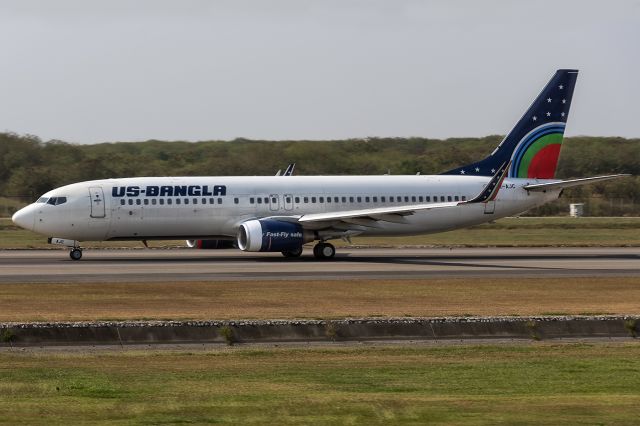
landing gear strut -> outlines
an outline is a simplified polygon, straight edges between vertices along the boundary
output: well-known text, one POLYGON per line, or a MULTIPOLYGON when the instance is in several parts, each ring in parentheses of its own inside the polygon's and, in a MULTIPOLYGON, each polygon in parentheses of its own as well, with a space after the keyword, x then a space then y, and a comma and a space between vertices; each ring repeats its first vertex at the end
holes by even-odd
POLYGON ((70 252, 70 258, 75 261, 80 260, 82 257, 82 250, 79 248, 73 248, 70 252))
POLYGON ((314 247, 313 252, 315 257, 320 260, 329 259, 333 258, 335 255, 335 248, 332 244, 324 242, 320 242, 314 247))

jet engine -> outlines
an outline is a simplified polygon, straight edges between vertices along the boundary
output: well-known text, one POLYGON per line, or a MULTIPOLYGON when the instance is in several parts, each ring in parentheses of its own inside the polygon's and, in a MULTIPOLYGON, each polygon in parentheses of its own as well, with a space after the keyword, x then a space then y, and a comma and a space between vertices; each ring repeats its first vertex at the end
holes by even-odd
POLYGON ((186 240, 186 243, 189 248, 204 249, 228 249, 235 248, 235 241, 231 240, 186 240))
POLYGON ((266 219, 261 220, 250 220, 241 224, 238 232, 237 241, 238 248, 244 251, 255 252, 284 252, 295 251, 301 249, 302 245, 315 239, 313 231, 304 230, 299 224, 295 223, 266 219))

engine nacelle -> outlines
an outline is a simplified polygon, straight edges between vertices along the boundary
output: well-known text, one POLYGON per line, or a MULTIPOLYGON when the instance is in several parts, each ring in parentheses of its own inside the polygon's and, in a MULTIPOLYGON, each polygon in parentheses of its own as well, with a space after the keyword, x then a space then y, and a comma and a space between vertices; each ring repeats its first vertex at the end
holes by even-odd
POLYGON ((235 242, 231 240, 186 240, 187 246, 191 248, 202 249, 228 249, 235 248, 235 242))
POLYGON ((244 251, 255 252, 279 252, 299 249, 304 243, 312 241, 315 239, 312 231, 304 230, 299 224, 274 220, 264 219, 262 220, 250 220, 241 224, 238 233, 237 242, 238 248, 244 251))

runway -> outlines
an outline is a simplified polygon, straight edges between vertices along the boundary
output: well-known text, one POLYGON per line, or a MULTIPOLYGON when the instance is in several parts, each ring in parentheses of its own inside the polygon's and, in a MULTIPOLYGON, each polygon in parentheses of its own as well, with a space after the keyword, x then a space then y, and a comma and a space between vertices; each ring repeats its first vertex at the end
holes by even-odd
POLYGON ((0 251, 0 283, 19 282, 126 282, 256 280, 285 280, 400 279, 414 279, 452 277, 604 277, 626 276, 640 277, 640 248, 488 248, 422 249, 389 248, 371 249, 340 249, 332 261, 316 261, 307 249, 300 259, 286 259, 278 253, 246 253, 235 250, 150 249, 146 250, 85 250, 82 261, 71 261, 66 250, 15 250, 0 251))

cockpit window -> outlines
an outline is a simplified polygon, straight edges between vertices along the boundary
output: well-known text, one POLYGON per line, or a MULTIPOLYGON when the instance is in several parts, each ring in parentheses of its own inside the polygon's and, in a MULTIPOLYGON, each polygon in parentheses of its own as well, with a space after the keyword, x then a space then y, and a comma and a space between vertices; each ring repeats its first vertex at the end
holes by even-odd
POLYGON ((41 197, 35 202, 38 203, 46 203, 48 201, 48 197, 41 197))
POLYGON ((47 204, 54 205, 59 205, 63 204, 67 202, 67 197, 51 197, 47 202, 47 204))

